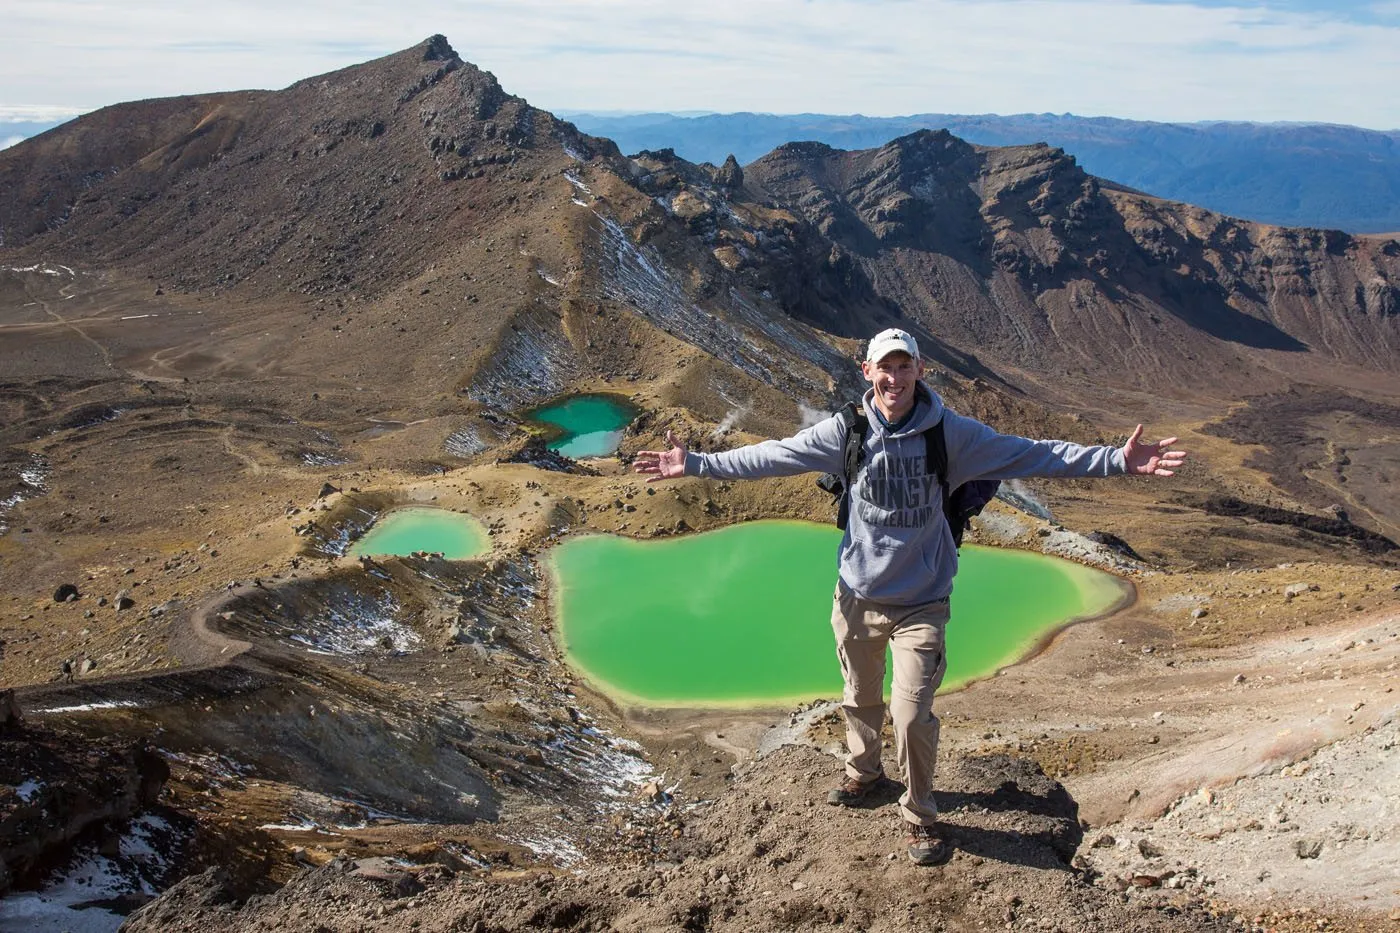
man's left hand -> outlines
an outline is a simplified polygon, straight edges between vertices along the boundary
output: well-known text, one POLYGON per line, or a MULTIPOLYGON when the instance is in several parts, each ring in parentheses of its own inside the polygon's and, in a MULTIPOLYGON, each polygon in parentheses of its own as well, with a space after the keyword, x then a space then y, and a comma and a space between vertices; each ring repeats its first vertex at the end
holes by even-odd
POLYGON ((1143 431, 1143 425, 1139 424, 1123 448, 1126 470, 1128 475, 1152 475, 1169 477, 1174 475, 1174 468, 1182 466, 1187 456, 1187 451, 1167 449, 1179 440, 1175 437, 1166 438, 1154 444, 1142 443, 1141 438, 1143 431))

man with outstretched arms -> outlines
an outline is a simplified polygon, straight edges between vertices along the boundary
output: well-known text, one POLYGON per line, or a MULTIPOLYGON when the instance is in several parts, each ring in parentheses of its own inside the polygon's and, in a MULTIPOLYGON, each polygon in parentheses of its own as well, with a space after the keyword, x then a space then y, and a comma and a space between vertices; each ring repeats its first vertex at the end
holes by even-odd
MULTIPOLYGON (((827 797, 830 804, 856 805, 882 782, 881 740, 886 645, 890 646, 894 666, 890 705, 898 764, 906 789, 899 801, 911 859, 919 864, 938 864, 951 850, 936 828, 937 811, 932 792, 940 723, 932 711, 933 697, 945 673, 944 635, 958 562, 957 547, 944 514, 944 489, 953 490, 971 481, 1035 477, 1104 477, 1122 474, 1171 476, 1187 454, 1169 448, 1177 438, 1143 444, 1140 424, 1121 449, 1001 435, 980 421, 953 413, 922 380, 924 369, 915 338, 903 330, 889 329, 871 339, 861 371, 871 386, 863 396, 863 417, 868 421, 858 470, 849 486, 849 516, 840 547, 832 620, 844 685, 842 705, 847 725, 846 780, 827 797), (946 445, 947 477, 930 475, 925 432, 941 424, 946 445)), ((771 440, 719 453, 691 452, 667 431, 668 450, 638 452, 633 467, 654 481, 693 475, 728 480, 842 471, 848 425, 838 414, 783 440, 771 440)))

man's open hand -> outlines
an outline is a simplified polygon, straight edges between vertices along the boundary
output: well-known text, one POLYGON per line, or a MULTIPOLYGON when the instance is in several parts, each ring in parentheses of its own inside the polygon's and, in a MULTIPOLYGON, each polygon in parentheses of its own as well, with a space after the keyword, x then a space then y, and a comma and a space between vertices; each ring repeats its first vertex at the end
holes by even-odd
POLYGON ((639 451, 635 456, 633 464, 635 472, 648 474, 652 474, 646 482, 650 482, 681 477, 685 475, 684 466, 687 452, 687 448, 676 439, 672 431, 668 429, 665 436, 666 442, 671 445, 668 451, 639 451))
POLYGON ((1154 444, 1147 444, 1142 442, 1143 425, 1139 424, 1123 448, 1126 470, 1128 475, 1152 475, 1168 477, 1174 475, 1174 468, 1181 466, 1187 457, 1187 451, 1167 449, 1179 439, 1174 437, 1164 439, 1154 444))

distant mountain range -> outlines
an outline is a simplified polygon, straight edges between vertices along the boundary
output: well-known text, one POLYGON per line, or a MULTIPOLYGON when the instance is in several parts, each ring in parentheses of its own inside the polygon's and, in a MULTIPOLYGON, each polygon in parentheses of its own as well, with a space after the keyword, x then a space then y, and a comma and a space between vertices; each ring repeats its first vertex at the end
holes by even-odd
POLYGON ((844 150, 876 149, 890 140, 923 129, 945 128, 960 138, 979 145, 1010 146, 1042 142, 1064 149, 1089 173, 1156 196, 1197 205, 1231 216, 1280 225, 1340 229, 1355 233, 1400 231, 1400 131, 1382 132, 1331 124, 1271 124, 1222 122, 1179 124, 1054 114, 992 115, 925 114, 885 118, 813 114, 783 115, 741 113, 688 116, 660 113, 621 116, 565 113, 582 131, 614 140, 625 153, 670 148, 687 160, 720 164, 731 153, 744 165, 789 141, 818 141, 844 150))
MULTIPOLYGON (((587 134, 613 139, 624 153, 670 149, 690 161, 721 164, 730 153, 746 165, 788 141, 819 141, 843 150, 878 148, 891 140, 919 130, 944 128, 975 145, 1010 146, 1042 142, 1063 149, 1089 173, 1152 195, 1198 205, 1223 214, 1264 223, 1368 233, 1400 232, 1400 130, 1382 132, 1344 125, 1234 122, 1163 123, 1063 114, 980 115, 926 114, 886 118, 857 115, 731 113, 727 114, 604 114, 561 112, 587 134)), ((0 122, 0 149, 52 128, 59 122, 0 122)))
MULTIPOLYGON (((328 308, 381 302, 382 321, 356 310, 357 333, 386 372, 403 373, 441 346, 434 328, 449 320, 459 347, 453 383, 471 392, 498 384, 516 395, 480 395, 499 407, 524 407, 561 391, 616 344, 614 372, 640 372, 634 334, 648 329, 681 340, 728 370, 800 398, 822 398, 830 374, 851 371, 823 335, 854 339, 895 323, 916 330, 931 359, 965 375, 1030 374, 1053 383, 1159 385, 1208 382, 1226 398, 1263 390, 1298 372, 1305 357, 1393 375, 1400 367, 1400 239, 1253 224, 1102 181, 1064 151, 1045 145, 975 146, 945 130, 919 130, 871 148, 845 149, 814 142, 787 143, 748 163, 698 164, 666 151, 625 158, 615 145, 506 93, 493 76, 462 60, 441 36, 416 48, 274 91, 244 91, 136 102, 103 108, 0 153, 0 265, 27 266, 40 261, 122 272, 168 291, 233 293, 263 306, 328 308), (626 328, 610 335, 595 310, 624 307, 626 328)), ((311 361, 350 353, 349 333, 316 328, 287 346, 311 361)), ((305 323, 298 314, 281 326, 262 318, 258 333, 300 333, 305 323)))

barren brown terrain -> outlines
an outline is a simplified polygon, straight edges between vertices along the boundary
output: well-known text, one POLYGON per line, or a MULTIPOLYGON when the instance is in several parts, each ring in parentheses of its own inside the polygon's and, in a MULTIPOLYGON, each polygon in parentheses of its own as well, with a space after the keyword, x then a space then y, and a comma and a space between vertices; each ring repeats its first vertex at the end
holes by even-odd
POLYGON ((1400 624, 1400 241, 1253 225, 1118 189, 1045 146, 994 150, 925 132, 861 153, 793 143, 746 167, 691 165, 667 152, 628 155, 517 99, 435 37, 398 55, 279 90, 119 105, 0 152, 0 681, 19 713, 0 722, 0 891, 12 905, 158 815, 172 859, 111 908, 133 929, 463 930, 1400 929, 1396 675, 1400 624), (830 503, 809 479, 645 485, 627 463, 672 430, 708 449, 786 434, 858 393, 860 338, 898 321, 929 347, 929 383, 955 408, 1012 433, 1119 444, 1140 421, 1156 436, 1179 435, 1193 459, 1172 481, 1025 482, 977 523, 975 541, 1066 556, 1116 572, 1135 595, 1126 609, 1066 628, 1033 657, 940 699, 945 745, 939 781, 957 850, 946 866, 919 870, 904 861, 891 797, 862 812, 825 807, 842 733, 830 702, 770 710, 661 710, 620 707, 569 669, 554 638, 547 548, 568 535, 601 531, 649 539, 773 516, 830 521, 830 503), (346 558, 345 545, 391 508, 416 502, 470 513, 490 529, 490 553, 478 560, 346 558), (614 392, 639 409, 617 456, 578 463, 547 455, 530 407, 577 392, 614 392), (348 619, 389 618, 393 635, 350 651, 312 650, 348 619), (74 793, 102 770, 128 776, 118 792, 74 793))

